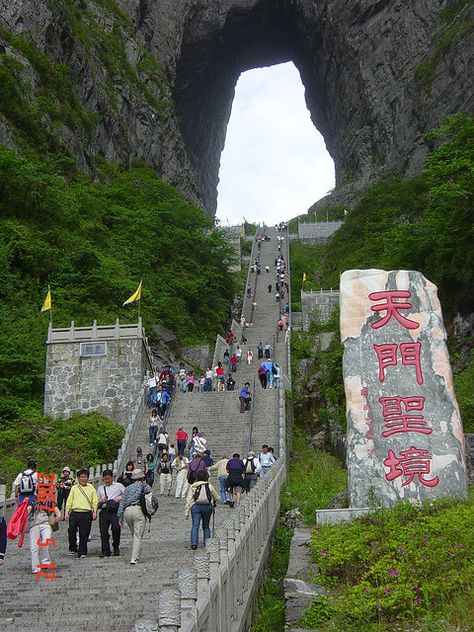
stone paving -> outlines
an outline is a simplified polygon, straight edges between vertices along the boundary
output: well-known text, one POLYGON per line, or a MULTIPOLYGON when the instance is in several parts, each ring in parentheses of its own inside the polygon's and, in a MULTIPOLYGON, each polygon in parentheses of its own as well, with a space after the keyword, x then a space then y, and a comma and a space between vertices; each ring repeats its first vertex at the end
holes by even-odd
MULTIPOLYGON (((88 558, 78 559, 69 557, 67 549, 67 523, 61 523, 60 531, 55 534, 56 545, 52 552, 56 576, 54 580, 38 579, 31 574, 28 535, 22 550, 15 542, 9 542, 5 563, 0 569, 0 630, 20 632, 31 630, 38 632, 101 632, 130 631, 136 618, 152 618, 156 610, 156 596, 162 585, 176 582, 178 569, 187 563, 193 554, 189 546, 190 521, 184 519, 184 501, 172 497, 160 497, 160 508, 151 523, 151 532, 146 529, 139 566, 130 566, 131 539, 127 526, 122 530, 121 557, 99 558, 100 544, 98 522, 94 522, 88 558)), ((272 241, 262 244, 262 270, 270 264, 271 274, 261 273, 257 288, 257 311, 252 329, 248 329, 247 338, 256 355, 252 365, 248 367, 244 357, 236 376, 236 392, 177 394, 169 423, 170 436, 174 437, 177 427, 183 424, 189 433, 192 425, 197 425, 204 431, 209 447, 216 458, 235 450, 245 454, 247 450, 249 413, 239 414, 238 389, 246 379, 252 383, 257 370, 256 347, 259 340, 271 342, 278 318, 278 307, 267 290, 267 277, 274 277, 273 259, 276 255, 275 234, 272 230, 272 241)), ((261 389, 257 381, 255 403, 253 448, 258 449, 264 441, 277 447, 278 433, 278 391, 261 389)), ((216 510, 216 527, 222 523, 232 510, 219 504, 216 510)), ((137 441, 145 452, 148 444, 145 418, 137 441)), ((283 357, 282 342, 278 342, 276 353, 283 357)))

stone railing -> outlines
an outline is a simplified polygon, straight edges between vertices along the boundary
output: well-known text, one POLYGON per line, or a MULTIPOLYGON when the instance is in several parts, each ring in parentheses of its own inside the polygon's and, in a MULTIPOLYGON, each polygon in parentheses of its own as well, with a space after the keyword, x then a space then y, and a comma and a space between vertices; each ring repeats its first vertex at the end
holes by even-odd
POLYGON ((203 552, 192 556, 191 564, 180 569, 177 585, 165 585, 158 595, 157 621, 142 620, 136 621, 134 632, 145 632, 153 630, 165 630, 169 632, 218 632, 222 631, 239 632, 250 628, 255 609, 256 599, 271 545, 271 537, 278 519, 280 490, 287 474, 284 452, 276 464, 242 501, 240 505, 216 532, 215 537, 209 539, 203 552))
POLYGON ((47 340, 47 344, 74 342, 115 340, 137 338, 141 338, 151 367, 154 367, 152 352, 140 317, 137 323, 123 323, 117 318, 114 325, 98 325, 95 319, 91 327, 76 327, 73 320, 68 328, 52 328, 51 322, 49 326, 47 340))
POLYGON ((131 451, 133 447, 136 447, 137 435, 145 414, 146 408, 146 389, 143 388, 135 407, 130 416, 130 420, 127 426, 121 446, 118 451, 117 458, 114 462, 113 467, 114 477, 119 476, 125 468, 126 463, 130 458, 131 451))

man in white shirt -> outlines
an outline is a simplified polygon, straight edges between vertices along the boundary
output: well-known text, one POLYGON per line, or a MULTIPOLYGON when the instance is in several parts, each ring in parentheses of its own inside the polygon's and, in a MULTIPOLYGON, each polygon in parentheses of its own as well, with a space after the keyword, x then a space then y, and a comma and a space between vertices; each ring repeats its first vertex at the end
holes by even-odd
POLYGON ((109 527, 111 528, 113 545, 114 556, 120 555, 120 539, 121 531, 117 515, 120 502, 122 499, 125 488, 121 483, 113 482, 113 474, 112 470, 107 469, 102 472, 103 481, 103 485, 99 486, 97 493, 100 508, 99 523, 101 539, 101 552, 100 557, 107 557, 111 556, 109 532, 109 527))
POLYGON ((28 504, 33 504, 36 495, 37 485, 37 480, 36 461, 28 461, 27 465, 27 469, 19 473, 13 483, 15 496, 19 505, 26 499, 28 500, 28 504))
POLYGON ((262 451, 260 454, 259 459, 261 467, 260 476, 262 477, 266 475, 271 467, 275 464, 276 460, 272 453, 270 452, 267 444, 262 445, 262 451))
POLYGON ((147 401, 150 408, 153 404, 153 397, 157 390, 157 379, 153 371, 150 371, 149 376, 147 383, 147 401))

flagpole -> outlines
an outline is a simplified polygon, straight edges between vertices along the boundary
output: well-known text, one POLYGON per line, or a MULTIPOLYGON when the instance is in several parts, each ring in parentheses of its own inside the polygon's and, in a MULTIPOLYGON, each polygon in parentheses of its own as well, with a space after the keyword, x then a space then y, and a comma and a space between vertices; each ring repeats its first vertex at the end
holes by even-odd
MULTIPOLYGON (((50 294, 51 298, 51 304, 49 312, 50 312, 50 319, 51 329, 53 325, 52 302, 52 298, 51 294, 50 294)), ((49 283, 48 285, 48 290, 49 294, 51 291, 51 289, 49 283)))

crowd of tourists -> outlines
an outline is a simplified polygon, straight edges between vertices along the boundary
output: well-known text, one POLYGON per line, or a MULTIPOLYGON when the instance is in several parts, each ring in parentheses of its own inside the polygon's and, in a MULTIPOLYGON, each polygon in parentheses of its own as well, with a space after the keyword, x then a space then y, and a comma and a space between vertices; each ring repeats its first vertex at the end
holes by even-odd
POLYGON ((68 522, 68 554, 74 557, 86 559, 94 521, 98 520, 101 545, 100 557, 120 556, 121 531, 127 524, 132 536, 131 564, 136 565, 139 561, 146 524, 159 506, 153 488, 157 478, 160 495, 173 495, 177 499, 185 499, 184 516, 192 518, 191 535, 191 549, 197 550, 201 525, 205 542, 211 536, 210 521, 218 502, 231 508, 240 503, 242 493, 250 491, 260 477, 265 476, 276 461, 273 449, 265 444, 259 456, 250 451, 244 459, 236 452, 215 462, 207 445, 207 440, 197 427, 193 427, 190 435, 181 427, 176 433, 176 440, 171 443, 167 432, 156 436, 157 454, 150 453, 144 459, 142 449, 138 448, 134 459, 130 461, 115 482, 113 470, 105 469, 102 473, 102 483, 95 489, 89 468, 79 468, 73 477, 70 467, 64 467, 53 483, 38 477, 36 461, 29 461, 25 470, 19 473, 14 483, 17 505, 7 524, 3 517, 0 523, 0 565, 4 564, 7 541, 17 539, 21 547, 28 531, 32 573, 36 574, 51 567, 51 548, 52 536, 62 522, 68 522), (217 491, 210 481, 211 474, 217 475, 217 491), (44 486, 50 489, 44 497, 44 486))

